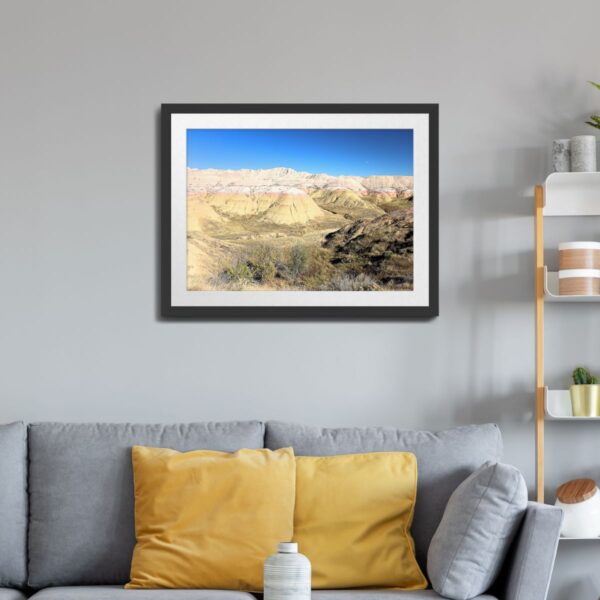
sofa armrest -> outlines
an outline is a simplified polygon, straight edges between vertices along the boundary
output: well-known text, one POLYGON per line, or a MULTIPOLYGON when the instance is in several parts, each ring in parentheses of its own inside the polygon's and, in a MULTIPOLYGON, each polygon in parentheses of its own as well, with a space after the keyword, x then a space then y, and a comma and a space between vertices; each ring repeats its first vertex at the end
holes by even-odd
POLYGON ((521 527, 507 560, 504 577, 504 589, 500 596, 504 600, 546 600, 556 554, 562 520, 562 509, 551 506, 529 501, 527 510, 521 527))

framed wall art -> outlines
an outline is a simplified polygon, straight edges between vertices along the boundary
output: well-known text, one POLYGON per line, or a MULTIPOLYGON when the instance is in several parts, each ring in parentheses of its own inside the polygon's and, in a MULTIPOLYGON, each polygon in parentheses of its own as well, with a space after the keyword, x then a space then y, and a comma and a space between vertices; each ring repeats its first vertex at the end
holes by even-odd
POLYGON ((168 104, 162 106, 162 315, 170 317, 386 317, 430 317, 438 315, 438 106, 433 104, 255 105, 206 105, 168 104))

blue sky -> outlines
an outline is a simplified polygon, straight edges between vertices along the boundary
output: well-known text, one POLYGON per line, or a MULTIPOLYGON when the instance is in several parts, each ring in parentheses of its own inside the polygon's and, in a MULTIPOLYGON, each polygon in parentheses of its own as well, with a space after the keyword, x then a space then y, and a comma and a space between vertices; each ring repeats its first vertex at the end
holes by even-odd
POLYGON ((261 169, 279 167, 287 167, 302 171, 335 175, 413 175, 413 131, 409 129, 296 129, 189 129, 187 133, 187 166, 193 168, 243 169, 261 169))

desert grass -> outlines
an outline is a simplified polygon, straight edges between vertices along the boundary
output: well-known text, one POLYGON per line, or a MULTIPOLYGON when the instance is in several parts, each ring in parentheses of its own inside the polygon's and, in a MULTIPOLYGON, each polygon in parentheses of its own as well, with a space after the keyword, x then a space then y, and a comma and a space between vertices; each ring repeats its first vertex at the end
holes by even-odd
POLYGON ((282 248, 266 244, 258 244, 249 249, 238 251, 231 256, 229 261, 221 264, 217 277, 211 282, 213 289, 223 289, 233 291, 249 290, 334 291, 380 291, 404 289, 410 289, 411 283, 407 282, 406 286, 399 286, 390 282, 383 283, 373 276, 362 271, 364 266, 362 262, 334 264, 332 250, 299 244, 286 248, 282 248))

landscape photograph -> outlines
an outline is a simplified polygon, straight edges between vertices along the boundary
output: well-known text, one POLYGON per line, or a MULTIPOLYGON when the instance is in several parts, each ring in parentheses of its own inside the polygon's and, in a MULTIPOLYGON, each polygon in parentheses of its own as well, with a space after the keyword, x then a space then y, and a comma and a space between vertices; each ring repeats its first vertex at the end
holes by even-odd
POLYGON ((188 129, 186 142, 187 188, 187 290, 192 291, 396 291, 413 289, 413 129, 188 129))

